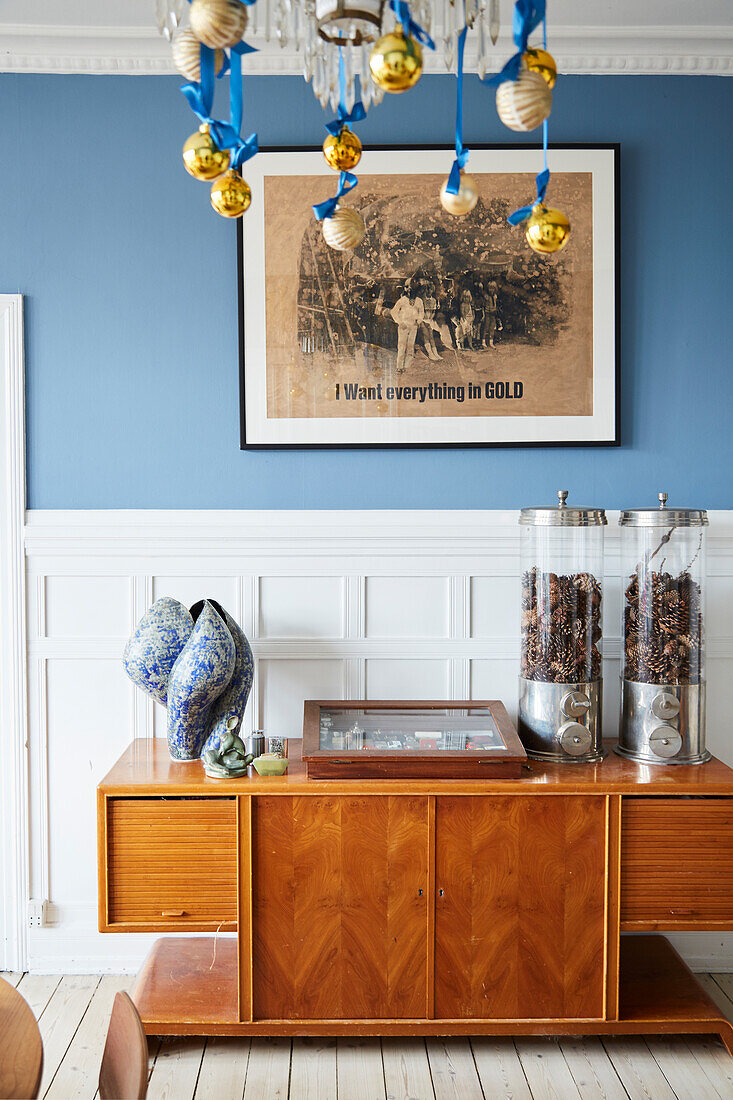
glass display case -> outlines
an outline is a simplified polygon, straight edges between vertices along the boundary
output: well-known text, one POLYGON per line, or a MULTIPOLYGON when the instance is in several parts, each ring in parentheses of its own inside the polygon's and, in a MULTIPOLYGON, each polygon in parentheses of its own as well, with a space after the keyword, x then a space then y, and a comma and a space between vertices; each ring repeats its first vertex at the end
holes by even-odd
POLYGON ((307 701, 304 706, 303 755, 309 777, 398 778, 411 777, 476 778, 519 777, 526 754, 502 703, 497 701, 433 702, 307 701))
POLYGON ((530 757, 567 763, 594 762, 603 758, 601 734, 602 676, 601 646, 605 512, 601 509, 570 506, 566 503, 567 491, 561 489, 557 506, 525 508, 520 514, 521 590, 521 664, 519 694, 519 733, 530 757))
POLYGON ((621 514, 622 652, 621 719, 618 753, 636 760, 665 764, 702 763, 711 757, 705 746, 705 667, 704 663, 705 565, 707 514, 705 510, 667 507, 667 494, 659 493, 659 507, 624 510, 621 514))

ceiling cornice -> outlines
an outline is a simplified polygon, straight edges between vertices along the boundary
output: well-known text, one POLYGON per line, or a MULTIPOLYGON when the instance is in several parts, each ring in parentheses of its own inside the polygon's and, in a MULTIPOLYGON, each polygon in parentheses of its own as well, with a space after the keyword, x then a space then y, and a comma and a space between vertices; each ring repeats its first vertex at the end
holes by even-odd
MULTIPOLYGON (((560 71, 567 74, 733 75, 733 27, 557 27, 552 27, 550 46, 560 71)), ((85 27, 0 24, 0 72, 113 75, 161 75, 174 73, 169 44, 149 27, 85 27)), ((300 75, 303 63, 294 51, 254 37, 251 41, 259 50, 246 59, 247 72, 264 75, 300 75)), ((514 48, 508 35, 503 35, 496 47, 497 69, 514 48)), ((427 56, 426 72, 446 71, 438 58, 427 56)), ((466 53, 466 71, 476 70, 469 43, 466 53)))

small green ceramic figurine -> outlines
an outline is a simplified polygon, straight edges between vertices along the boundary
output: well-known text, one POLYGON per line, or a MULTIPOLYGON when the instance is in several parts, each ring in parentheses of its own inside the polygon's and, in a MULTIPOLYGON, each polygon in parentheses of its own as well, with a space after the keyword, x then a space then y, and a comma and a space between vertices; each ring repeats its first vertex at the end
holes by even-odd
POLYGON ((235 734, 240 721, 236 718, 231 718, 227 723, 227 732, 222 738, 219 749, 211 749, 204 752, 202 758, 206 775, 213 778, 235 778, 246 775, 248 765, 252 763, 254 758, 252 754, 247 754, 246 749, 240 737, 235 734))

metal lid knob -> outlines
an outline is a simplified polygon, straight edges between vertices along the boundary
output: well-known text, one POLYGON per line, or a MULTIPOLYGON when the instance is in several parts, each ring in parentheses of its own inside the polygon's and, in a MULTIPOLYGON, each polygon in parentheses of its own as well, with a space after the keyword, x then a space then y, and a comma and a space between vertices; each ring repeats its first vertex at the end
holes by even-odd
POLYGON ((677 755, 682 747, 682 738, 679 732, 671 726, 665 725, 660 725, 653 730, 649 738, 649 746, 651 750, 656 756, 666 759, 677 755))
POLYGON ((561 702, 561 707, 563 714, 570 718, 577 718, 581 717, 590 709, 591 703, 590 698, 584 692, 578 691, 567 692, 561 702))
POLYGON ((589 752, 592 746, 592 739, 591 734, 587 727, 577 722, 569 721, 558 729, 557 739, 564 751, 571 756, 582 756, 589 752))
POLYGON ((675 695, 670 692, 661 692, 656 695, 651 704, 651 711, 654 716, 660 719, 668 721, 676 717, 680 711, 680 701, 675 695))

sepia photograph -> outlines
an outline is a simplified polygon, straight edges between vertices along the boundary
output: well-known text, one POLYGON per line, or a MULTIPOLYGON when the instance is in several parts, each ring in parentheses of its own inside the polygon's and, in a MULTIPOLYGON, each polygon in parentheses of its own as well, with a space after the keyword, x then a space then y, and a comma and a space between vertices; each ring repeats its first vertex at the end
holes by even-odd
POLYGON ((311 207, 335 193, 338 177, 310 170, 314 153, 269 153, 274 165, 263 164, 256 192, 260 215, 247 222, 242 251, 242 348, 243 444, 380 445, 615 441, 614 149, 553 150, 553 172, 546 203, 563 209, 573 228, 567 247, 552 255, 539 255, 528 246, 522 226, 510 226, 507 215, 534 199, 537 150, 475 150, 470 166, 479 197, 472 211, 456 218, 441 207, 439 191, 451 162, 449 151, 366 151, 356 187, 341 201, 364 219, 364 237, 355 248, 340 252, 329 246, 311 207), (260 251, 264 262, 264 283, 248 284, 248 257, 260 251))

